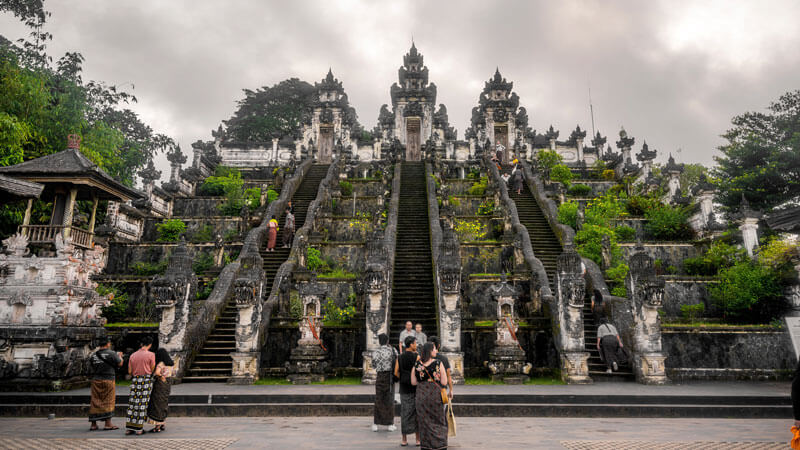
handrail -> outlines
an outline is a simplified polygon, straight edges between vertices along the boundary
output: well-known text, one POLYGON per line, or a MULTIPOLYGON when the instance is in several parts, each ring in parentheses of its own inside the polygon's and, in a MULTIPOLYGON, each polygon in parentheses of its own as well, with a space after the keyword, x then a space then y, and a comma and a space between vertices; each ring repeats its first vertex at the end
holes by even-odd
POLYGON ((439 218, 439 212, 438 201, 436 195, 436 188, 434 176, 431 164, 427 162, 425 164, 425 172, 427 191, 427 197, 432 263, 434 282, 434 297, 436 300, 436 314, 437 330, 439 337, 444 335, 439 329, 440 321, 440 310, 442 301, 441 297, 441 279, 438 265, 440 248, 443 238, 443 233, 439 218))
POLYGON ((498 168, 486 156, 482 160, 485 167, 487 167, 493 182, 497 187, 500 194, 500 199, 509 215, 512 228, 515 234, 519 236, 522 242, 522 250, 524 258, 531 271, 532 275, 536 277, 538 284, 540 298, 544 301, 549 300, 553 295, 550 285, 547 273, 542 263, 535 255, 527 228, 520 222, 518 213, 515 202, 510 198, 506 184, 500 177, 498 168))
POLYGON ((57 235, 67 229, 69 230, 72 244, 80 247, 89 249, 92 246, 94 234, 88 231, 75 226, 55 225, 20 225, 18 231, 27 237, 30 243, 54 243, 57 235))

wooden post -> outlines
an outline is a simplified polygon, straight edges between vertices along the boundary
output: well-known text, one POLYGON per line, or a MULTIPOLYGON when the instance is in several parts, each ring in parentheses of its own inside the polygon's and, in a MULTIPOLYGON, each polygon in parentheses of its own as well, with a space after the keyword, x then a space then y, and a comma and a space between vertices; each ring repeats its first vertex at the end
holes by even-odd
POLYGON ((23 221, 23 226, 26 226, 30 224, 30 222, 32 210, 33 199, 32 198, 27 200, 27 207, 25 213, 23 221))
POLYGON ((93 203, 91 215, 89 223, 89 229, 90 237, 89 246, 91 247, 93 243, 93 235, 95 227, 96 217, 96 213, 99 201, 99 198, 95 195, 93 195, 93 203))
POLYGON ((77 192, 77 188, 72 187, 70 191, 67 203, 65 206, 64 216, 62 224, 64 227, 63 232, 63 236, 66 241, 70 237, 70 233, 71 229, 74 209, 77 192))

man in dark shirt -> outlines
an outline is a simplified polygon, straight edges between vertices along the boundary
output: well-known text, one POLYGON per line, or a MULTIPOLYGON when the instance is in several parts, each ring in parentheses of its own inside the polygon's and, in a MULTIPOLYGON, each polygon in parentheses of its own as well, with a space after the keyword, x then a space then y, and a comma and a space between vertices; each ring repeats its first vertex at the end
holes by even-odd
POLYGON ((93 370, 93 376, 91 384, 89 419, 91 423, 90 431, 98 430, 96 421, 105 420, 104 430, 110 430, 119 429, 111 423, 115 407, 115 383, 116 369, 123 365, 122 352, 114 352, 111 348, 111 340, 106 336, 100 343, 98 350, 90 356, 89 360, 93 370))
POLYGON ((800 361, 799 361, 792 384, 791 391, 791 395, 793 410, 794 422, 794 426, 800 428, 800 361))
POLYGON ((404 340, 403 345, 405 349, 397 360, 395 367, 395 375, 399 380, 399 392, 401 400, 401 431, 402 437, 401 446, 408 446, 407 436, 415 433, 418 446, 420 442, 415 405, 415 400, 416 387, 411 382, 411 371, 414 370, 414 366, 419 357, 417 353, 417 341, 413 335, 409 335, 404 340))
POLYGON ((440 342, 438 336, 433 336, 428 339, 428 341, 433 343, 438 353, 435 358, 442 362, 447 374, 447 381, 449 396, 452 401, 453 395, 453 384, 451 372, 451 369, 448 358, 442 354, 440 350, 440 342))

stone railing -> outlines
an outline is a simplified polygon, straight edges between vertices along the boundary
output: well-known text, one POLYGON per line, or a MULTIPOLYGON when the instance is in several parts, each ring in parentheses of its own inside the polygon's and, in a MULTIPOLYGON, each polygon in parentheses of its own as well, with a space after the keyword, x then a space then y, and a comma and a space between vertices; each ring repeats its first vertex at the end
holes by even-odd
POLYGON ((366 300, 366 327, 366 350, 362 353, 363 359, 363 370, 362 383, 369 384, 375 384, 376 373, 371 363, 372 352, 379 347, 377 336, 381 333, 388 334, 390 319, 390 302, 392 291, 398 217, 399 213, 399 200, 402 168, 400 164, 395 164, 392 185, 391 197, 388 210, 387 223, 382 235, 377 230, 375 236, 380 238, 381 242, 369 243, 374 245, 372 251, 368 253, 364 281, 366 300))
POLYGON ((461 267, 460 246, 450 225, 447 230, 442 230, 440 218, 434 174, 430 163, 426 163, 426 177, 429 225, 431 241, 432 260, 435 280, 434 287, 434 293, 437 300, 438 329, 441 346, 440 352, 448 358, 452 369, 451 375, 455 384, 464 384, 464 355, 461 348, 462 301, 461 296, 461 267))
MULTIPOLYGON (((242 254, 237 260, 225 266, 220 274, 213 290, 201 306, 193 311, 180 343, 176 343, 171 353, 180 353, 185 355, 185 363, 180 366, 176 375, 177 379, 182 378, 186 369, 190 366, 195 355, 204 345, 208 335, 215 325, 216 320, 234 291, 234 282, 240 270, 242 254)), ((300 165, 292 178, 287 181, 279 199, 272 203, 268 209, 265 217, 269 217, 272 211, 280 211, 279 207, 284 207, 296 190, 312 163, 308 161, 300 165)), ((262 225, 253 229, 247 234, 243 248, 254 246, 259 249, 265 239, 267 221, 262 221, 262 225)))
POLYGON ((541 311, 542 303, 550 300, 554 295, 544 266, 540 260, 535 256, 528 231, 525 226, 521 224, 515 202, 509 196, 507 187, 500 177, 499 171, 494 163, 490 162, 487 157, 482 160, 489 173, 491 179, 499 194, 500 201, 509 217, 514 238, 515 251, 522 251, 523 258, 531 272, 531 298, 534 303, 532 310, 541 311))

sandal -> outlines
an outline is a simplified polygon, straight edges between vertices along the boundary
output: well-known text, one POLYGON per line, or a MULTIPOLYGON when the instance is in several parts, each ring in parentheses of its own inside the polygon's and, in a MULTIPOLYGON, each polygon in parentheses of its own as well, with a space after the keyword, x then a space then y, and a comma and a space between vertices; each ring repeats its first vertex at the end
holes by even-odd
POLYGON ((157 433, 161 431, 159 426, 156 426, 148 432, 152 433, 157 433))
POLYGON ((105 427, 104 426, 103 431, 117 430, 120 428, 116 426, 112 426, 110 427, 105 427))
POLYGON ((126 430, 125 435, 131 435, 135 433, 133 430, 126 430))
POLYGON ((91 428, 87 431, 97 431, 99 428, 96 426, 92 427, 89 427, 91 428))

